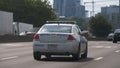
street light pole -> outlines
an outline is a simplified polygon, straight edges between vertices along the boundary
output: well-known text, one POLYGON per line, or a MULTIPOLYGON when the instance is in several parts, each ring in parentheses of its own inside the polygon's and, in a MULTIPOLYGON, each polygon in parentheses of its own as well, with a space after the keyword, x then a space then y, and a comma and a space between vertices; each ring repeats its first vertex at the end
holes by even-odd
POLYGON ((119 1, 119 16, 118 14, 119 18, 119 27, 120 25, 120 0, 119 1))
POLYGON ((95 4, 94 0, 92 0, 92 8, 93 18, 94 16, 94 2, 95 4))

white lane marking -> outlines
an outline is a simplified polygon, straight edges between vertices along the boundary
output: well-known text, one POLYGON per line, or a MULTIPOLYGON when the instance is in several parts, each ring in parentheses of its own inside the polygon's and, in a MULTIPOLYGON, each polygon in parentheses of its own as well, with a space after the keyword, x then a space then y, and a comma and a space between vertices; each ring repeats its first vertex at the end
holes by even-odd
POLYGON ((0 44, 3 46, 11 46, 15 44, 13 44, 0 44))
POLYGON ((103 48, 105 46, 91 46, 94 48, 103 48))
POLYGON ((25 46, 21 44, 2 44, 2 46, 10 46, 8 47, 13 46, 25 46))
POLYGON ((103 48, 112 48, 112 46, 106 46, 103 48))
POLYGON ((93 60, 99 60, 103 59, 103 57, 99 57, 95 59, 93 60))
POLYGON ((120 50, 118 50, 114 52, 116 52, 116 53, 120 52, 120 50))
POLYGON ((13 56, 9 57, 1 58, 0 60, 6 60, 18 58, 18 56, 13 56))
POLYGON ((111 46, 90 46, 93 48, 107 48, 108 49, 113 47, 111 46))

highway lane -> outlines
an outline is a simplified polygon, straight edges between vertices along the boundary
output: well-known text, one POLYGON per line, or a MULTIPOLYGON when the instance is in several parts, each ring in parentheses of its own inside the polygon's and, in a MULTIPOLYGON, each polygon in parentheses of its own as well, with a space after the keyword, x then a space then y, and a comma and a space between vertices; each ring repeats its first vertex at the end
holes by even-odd
POLYGON ((120 54, 120 43, 114 44, 112 42, 106 41, 89 41, 88 54, 88 58, 86 59, 81 59, 78 61, 73 60, 71 57, 66 56, 58 57, 60 56, 55 56, 49 59, 47 59, 43 56, 41 57, 43 57, 42 61, 37 61, 33 59, 32 54, 32 42, 16 43, 4 43, 0 44, 0 68, 120 68, 119 61, 120 63, 120 58, 119 60, 120 54))

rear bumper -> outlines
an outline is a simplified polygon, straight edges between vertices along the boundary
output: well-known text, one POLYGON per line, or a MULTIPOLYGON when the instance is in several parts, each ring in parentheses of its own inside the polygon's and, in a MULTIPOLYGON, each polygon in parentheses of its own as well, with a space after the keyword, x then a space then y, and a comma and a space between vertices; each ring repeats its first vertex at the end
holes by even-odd
POLYGON ((114 40, 120 41, 120 37, 114 37, 114 40))
POLYGON ((74 41, 74 42, 61 43, 53 43, 56 45, 50 46, 48 45, 54 44, 52 43, 43 43, 37 42, 35 41, 33 45, 33 51, 35 52, 39 52, 44 55, 46 54, 57 55, 65 55, 76 54, 77 51, 79 46, 79 43, 74 41))
POLYGON ((42 52, 36 51, 38 52, 42 55, 71 55, 75 53, 67 52, 42 52))
POLYGON ((113 38, 113 40, 120 41, 120 34, 118 33, 119 34, 116 33, 113 38))

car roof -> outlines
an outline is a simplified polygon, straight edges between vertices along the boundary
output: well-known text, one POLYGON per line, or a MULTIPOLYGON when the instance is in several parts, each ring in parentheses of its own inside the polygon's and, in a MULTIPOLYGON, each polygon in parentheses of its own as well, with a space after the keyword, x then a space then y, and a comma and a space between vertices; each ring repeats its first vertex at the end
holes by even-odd
POLYGON ((113 33, 120 33, 120 29, 115 29, 115 32, 113 33))
POLYGON ((120 29, 114 29, 116 30, 120 30, 120 29))
POLYGON ((114 33, 109 33, 109 35, 114 35, 114 33))
POLYGON ((47 21, 47 23, 58 23, 58 24, 63 23, 66 24, 64 23, 69 24, 76 24, 76 21, 47 21))

